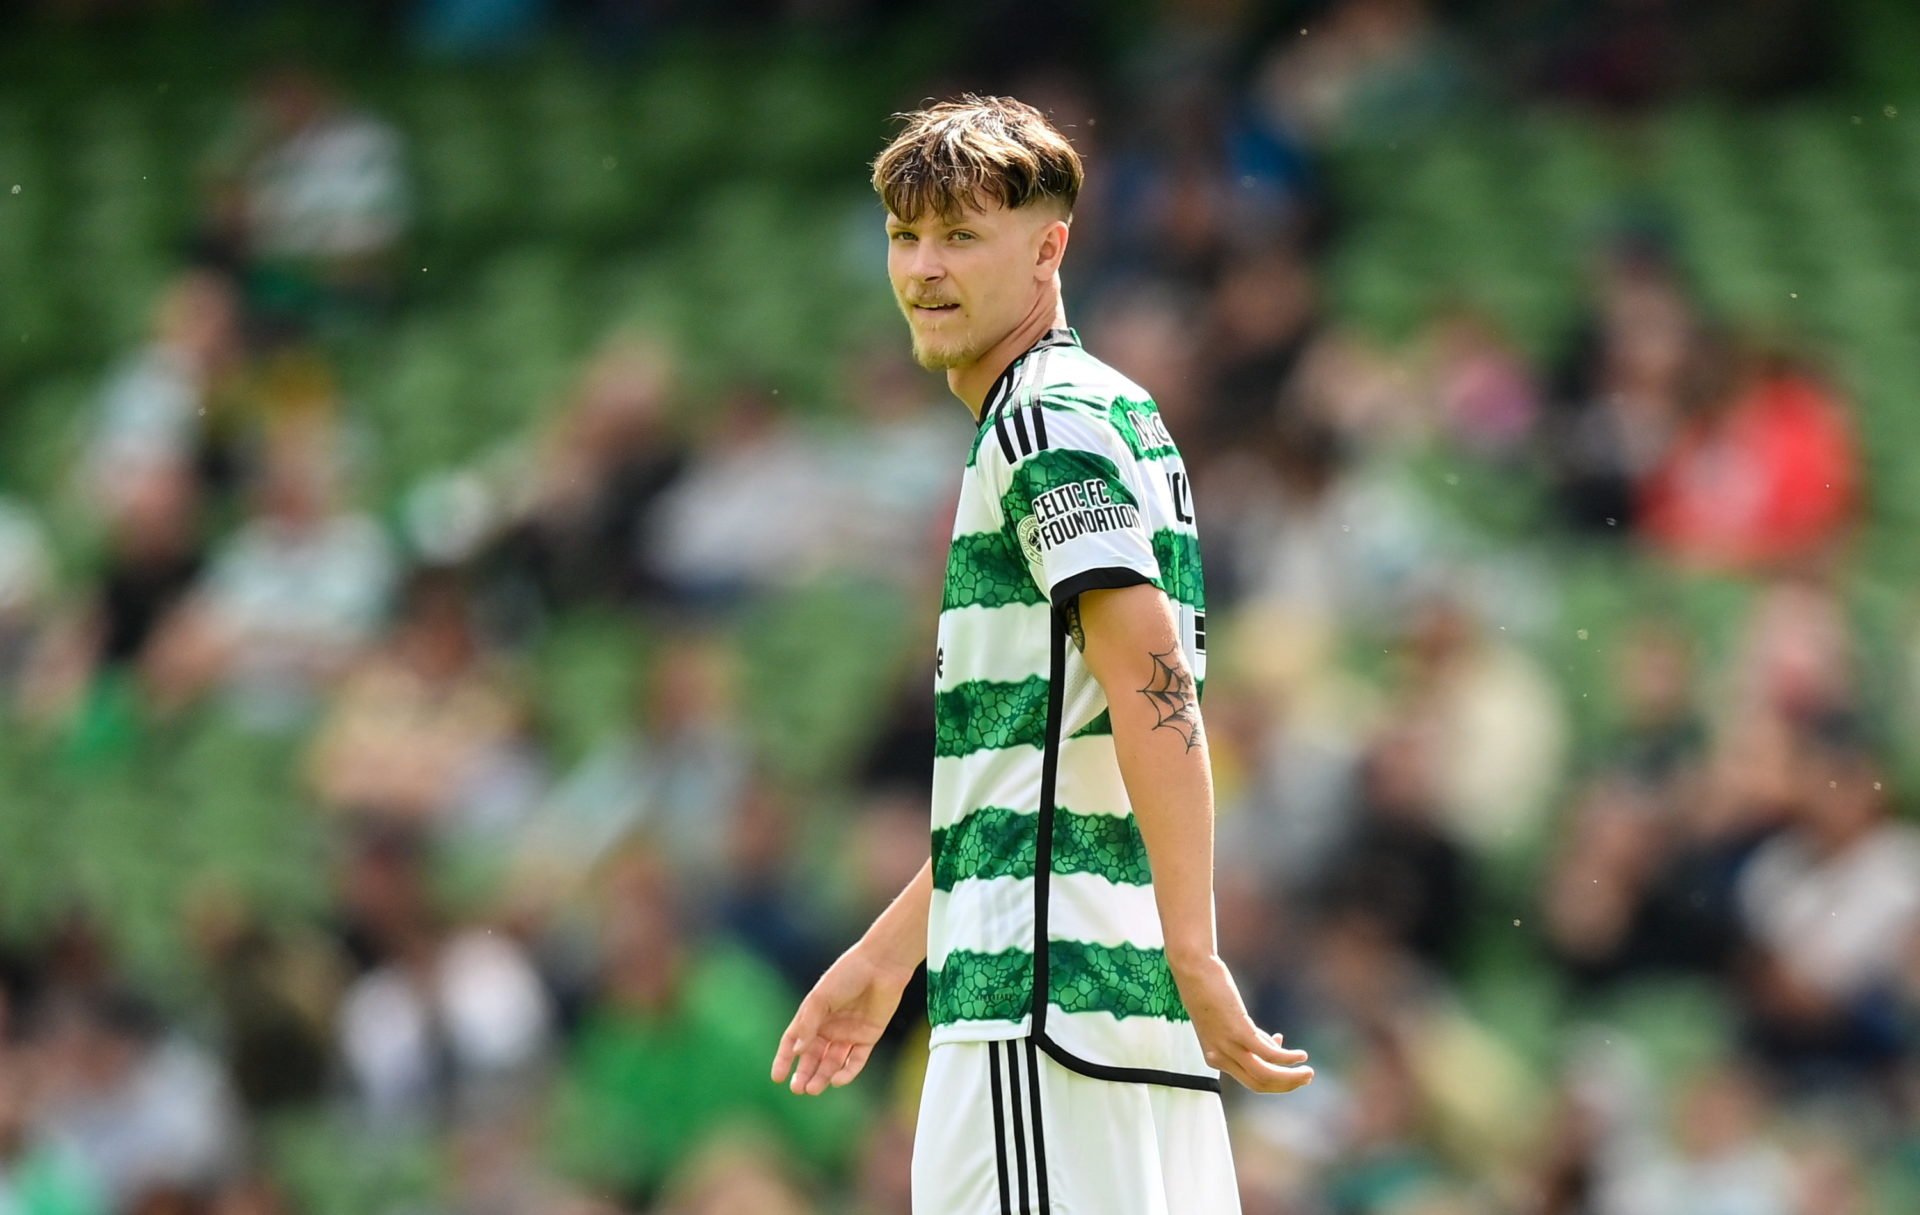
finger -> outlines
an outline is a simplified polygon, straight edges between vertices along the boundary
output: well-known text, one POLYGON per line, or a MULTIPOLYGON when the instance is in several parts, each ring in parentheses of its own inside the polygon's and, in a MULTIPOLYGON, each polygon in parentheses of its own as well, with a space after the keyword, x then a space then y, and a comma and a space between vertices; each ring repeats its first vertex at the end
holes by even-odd
POLYGON ((820 1095, 830 1087, 832 1078, 844 1065, 854 1046, 851 1042, 834 1041, 829 1043, 822 1056, 821 1064, 809 1081, 806 1090, 809 1095, 820 1095))
POLYGON ((1306 1066, 1295 1067, 1277 1066, 1253 1055, 1248 1055, 1239 1060, 1246 1077, 1241 1081, 1254 1091, 1264 1093, 1285 1093, 1294 1091, 1312 1082, 1315 1074, 1314 1069, 1306 1066))
POLYGON ((786 1079, 801 1045, 801 1041, 790 1028, 783 1035, 772 1062, 770 1074, 773 1082, 778 1083, 786 1079))
POLYGON ((860 1074, 871 1054, 873 1048, 869 1045, 861 1044, 853 1047, 847 1059, 833 1077, 831 1082, 833 1086, 838 1087, 849 1083, 860 1074))
POLYGON ((795 1070, 790 1083, 791 1090, 797 1094, 805 1092, 819 1070, 829 1043, 826 1039, 814 1037, 803 1045, 798 1056, 795 1070))
POLYGON ((817 1033, 821 1019, 813 1001, 807 1000, 802 1002, 791 1022, 784 1032, 773 1062, 771 1077, 774 1082, 784 1081, 796 1058, 817 1033))
POLYGON ((1281 1046, 1279 1036, 1256 1033, 1253 1039, 1252 1053, 1268 1062, 1282 1066, 1296 1066, 1306 1063, 1309 1057, 1307 1051, 1281 1046))
POLYGON ((1243 1086, 1251 1089, 1255 1087, 1255 1083, 1238 1061, 1227 1052, 1209 1049, 1203 1053, 1208 1064, 1243 1086))

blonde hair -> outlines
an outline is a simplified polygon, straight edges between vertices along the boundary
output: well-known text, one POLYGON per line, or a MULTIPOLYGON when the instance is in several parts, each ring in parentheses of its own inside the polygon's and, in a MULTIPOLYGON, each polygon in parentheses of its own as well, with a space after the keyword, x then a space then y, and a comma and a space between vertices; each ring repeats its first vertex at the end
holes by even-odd
POLYGON ((969 206, 999 204, 1014 210, 1044 201, 1058 207, 1063 218, 1070 217, 1084 178, 1080 157, 1064 136, 1034 107, 1008 97, 968 95, 896 117, 904 127, 873 162, 872 184, 890 213, 903 220, 913 221, 930 212, 950 221, 969 206))

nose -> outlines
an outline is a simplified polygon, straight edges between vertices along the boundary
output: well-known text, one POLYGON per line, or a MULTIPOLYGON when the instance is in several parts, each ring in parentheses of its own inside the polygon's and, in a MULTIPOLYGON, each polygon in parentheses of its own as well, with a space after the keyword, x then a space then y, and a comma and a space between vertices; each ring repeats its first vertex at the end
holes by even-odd
POLYGON ((932 247, 932 242, 921 241, 911 244, 907 268, 908 274, 917 281, 928 283, 935 282, 944 275, 944 269, 936 249, 932 247))

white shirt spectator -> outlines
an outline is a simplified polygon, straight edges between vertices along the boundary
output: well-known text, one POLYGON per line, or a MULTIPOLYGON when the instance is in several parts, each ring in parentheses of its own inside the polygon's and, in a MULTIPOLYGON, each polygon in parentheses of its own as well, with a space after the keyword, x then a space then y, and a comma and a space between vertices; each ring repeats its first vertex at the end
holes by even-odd
POLYGON ((405 229, 409 207, 401 137, 392 128, 366 115, 342 112, 327 115, 267 151, 251 167, 247 176, 249 215, 257 252, 269 258, 332 259, 375 255, 394 245, 405 229))
POLYGON ((369 1116, 379 1122, 416 1122, 430 1115, 439 1097, 512 1078, 542 1060, 554 1026, 551 1005, 534 967, 509 937, 471 929, 447 942, 422 975, 392 964, 373 971, 354 984, 342 1003, 338 1029, 342 1055, 369 1116))
POLYGON ((206 583, 206 601, 215 627, 231 647, 227 676, 229 688, 271 717, 274 705, 306 696, 317 673, 335 669, 372 636, 379 623, 395 576, 394 558, 383 532, 370 520, 358 515, 336 515, 294 530, 263 519, 244 526, 217 557, 206 583))
POLYGON ((1745 918, 1754 931, 1801 980, 1832 997, 1846 999, 1896 975, 1920 922, 1920 831, 1888 822, 1831 855, 1822 856, 1798 833, 1779 837, 1759 852, 1744 877, 1740 895, 1745 918))

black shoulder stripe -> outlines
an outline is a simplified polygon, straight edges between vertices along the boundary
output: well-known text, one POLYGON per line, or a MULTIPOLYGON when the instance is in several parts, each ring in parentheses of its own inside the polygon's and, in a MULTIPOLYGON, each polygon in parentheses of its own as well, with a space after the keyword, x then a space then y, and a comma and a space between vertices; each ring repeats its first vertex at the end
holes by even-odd
POLYGON ((1045 450, 1049 445, 1046 431, 1045 418, 1045 408, 1036 404, 1032 409, 1036 447, 1037 450, 1045 450))
POLYGON ((1012 382, 1012 377, 1003 377, 995 386, 985 403, 982 412, 983 418, 992 418, 1007 398, 1012 382))
POLYGON ((994 425, 999 444, 1009 465, 1015 464, 1017 457, 1013 443, 1006 426, 1004 415, 995 417, 994 425))
POLYGON ((1027 422, 1028 409, 1018 409, 1013 412, 1013 423, 1022 455, 1031 455, 1034 449, 1027 422))

